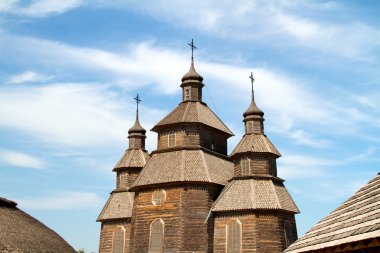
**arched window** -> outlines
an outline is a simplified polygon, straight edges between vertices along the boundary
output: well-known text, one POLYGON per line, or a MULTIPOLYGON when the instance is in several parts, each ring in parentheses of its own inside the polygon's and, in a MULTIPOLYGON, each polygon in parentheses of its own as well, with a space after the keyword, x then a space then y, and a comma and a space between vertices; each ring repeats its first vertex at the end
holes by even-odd
POLYGON ((119 226, 114 230, 113 234, 112 249, 112 253, 124 253, 125 234, 125 230, 124 228, 119 226))
POLYGON ((150 232, 150 239, 149 252, 152 253, 159 253, 163 252, 164 244, 164 223, 162 219, 156 219, 151 223, 150 232))
POLYGON ((250 171, 250 159, 247 157, 240 159, 241 170, 241 174, 244 175, 248 175, 250 171))
POLYGON ((292 235, 291 226, 290 222, 286 220, 284 223, 284 227, 285 243, 287 248, 291 243, 293 243, 293 239, 292 235))
POLYGON ((230 221, 227 225, 227 253, 240 253, 241 251, 241 241, 242 237, 241 222, 237 219, 230 221))

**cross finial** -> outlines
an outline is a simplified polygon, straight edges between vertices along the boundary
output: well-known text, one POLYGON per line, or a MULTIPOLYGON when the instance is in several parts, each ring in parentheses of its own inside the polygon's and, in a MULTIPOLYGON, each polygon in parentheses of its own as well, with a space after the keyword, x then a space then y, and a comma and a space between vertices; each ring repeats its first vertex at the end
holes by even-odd
POLYGON ((253 83, 255 80, 253 76, 253 74, 251 71, 251 75, 249 77, 251 80, 251 91, 253 96, 253 91, 254 93, 253 88, 253 83))
POLYGON ((139 104, 141 101, 140 96, 139 98, 139 94, 138 93, 134 99, 135 100, 137 105, 136 113, 136 117, 138 120, 138 108, 139 104))
POLYGON ((198 49, 197 48, 194 44, 193 39, 192 39, 191 43, 189 43, 187 44, 191 47, 192 53, 191 59, 193 60, 193 57, 194 49, 198 49))

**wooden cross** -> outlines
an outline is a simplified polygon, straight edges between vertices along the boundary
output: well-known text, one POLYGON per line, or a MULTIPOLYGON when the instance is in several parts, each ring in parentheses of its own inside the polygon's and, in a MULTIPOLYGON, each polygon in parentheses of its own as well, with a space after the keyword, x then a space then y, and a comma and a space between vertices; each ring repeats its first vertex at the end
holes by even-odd
POLYGON ((134 99, 135 101, 136 99, 137 107, 137 111, 138 113, 138 108, 139 104, 141 101, 138 94, 137 95, 134 99))
POLYGON ((198 48, 194 45, 193 38, 190 44, 189 42, 188 44, 191 48, 192 52, 192 58, 193 60, 193 55, 194 49, 196 49, 198 48))
POLYGON ((251 80, 251 90, 253 94, 253 83, 255 80, 253 76, 253 75, 252 71, 251 74, 249 77, 251 80))

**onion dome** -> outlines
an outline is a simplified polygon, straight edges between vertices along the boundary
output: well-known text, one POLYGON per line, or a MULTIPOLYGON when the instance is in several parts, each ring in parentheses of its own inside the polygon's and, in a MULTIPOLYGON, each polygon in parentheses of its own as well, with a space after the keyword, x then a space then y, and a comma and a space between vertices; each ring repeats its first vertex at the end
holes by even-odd
POLYGON ((192 58, 191 65, 191 66, 188 72, 183 76, 181 80, 183 83, 187 81, 197 81, 201 82, 203 81, 203 77, 195 70, 194 64, 194 60, 192 58))
POLYGON ((140 133, 144 135, 146 132, 146 131, 140 124, 138 116, 138 111, 136 115, 136 119, 135 123, 128 131, 129 134, 138 133, 140 133))
POLYGON ((252 115, 260 115, 262 117, 264 116, 264 112, 259 109, 256 104, 254 98, 254 94, 252 90, 252 96, 251 103, 249 107, 243 114, 244 118, 245 117, 252 115))

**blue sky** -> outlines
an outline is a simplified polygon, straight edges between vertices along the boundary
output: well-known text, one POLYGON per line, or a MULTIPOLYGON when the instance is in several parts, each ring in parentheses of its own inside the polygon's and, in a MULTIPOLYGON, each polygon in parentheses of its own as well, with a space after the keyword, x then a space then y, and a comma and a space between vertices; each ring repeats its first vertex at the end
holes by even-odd
MULTIPOLYGON (((242 113, 249 107, 250 91, 249 73, 254 72, 256 101, 265 114, 266 133, 283 155, 278 161, 278 171, 302 212, 296 217, 300 236, 380 171, 380 73, 380 25, 378 1, 276 1, 169 1, 43 0, 37 1, 1 0, 0 8, 0 195, 18 202, 20 207, 56 231, 77 249, 83 248, 88 252, 97 252, 100 226, 95 220, 115 183, 113 168, 127 146, 127 130, 133 125, 135 106, 133 98, 138 92, 142 99, 140 118, 143 126, 149 130, 180 102, 180 79, 188 70, 190 63, 190 51, 187 44, 193 37, 198 48, 195 53, 196 69, 203 75, 205 84, 204 99, 212 110, 224 121, 235 134, 229 141, 229 152, 243 135, 242 113)), ((156 148, 156 133, 148 132, 147 147, 150 152, 156 148)))

